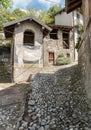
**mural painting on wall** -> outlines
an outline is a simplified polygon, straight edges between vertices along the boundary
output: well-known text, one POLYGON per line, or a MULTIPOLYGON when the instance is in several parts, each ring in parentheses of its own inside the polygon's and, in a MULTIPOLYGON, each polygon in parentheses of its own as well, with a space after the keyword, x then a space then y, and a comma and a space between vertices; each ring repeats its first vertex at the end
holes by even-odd
POLYGON ((19 44, 16 44, 15 49, 15 54, 16 64, 17 62, 19 67, 24 67, 24 63, 29 63, 27 64, 31 63, 29 64, 33 63, 37 63, 40 64, 42 57, 42 45, 40 43, 36 42, 35 41, 35 46, 31 46, 19 44))

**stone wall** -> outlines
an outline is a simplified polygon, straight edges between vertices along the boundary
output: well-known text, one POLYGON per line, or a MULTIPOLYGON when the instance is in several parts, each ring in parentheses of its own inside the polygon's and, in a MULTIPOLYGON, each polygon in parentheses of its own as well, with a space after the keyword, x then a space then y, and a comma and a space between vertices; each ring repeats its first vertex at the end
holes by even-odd
POLYGON ((83 76, 83 81, 85 85, 86 90, 89 101, 90 108, 91 106, 91 23, 90 25, 91 21, 91 18, 90 18, 87 26, 83 36, 82 38, 81 45, 78 51, 79 53, 79 65, 81 69, 81 71, 83 75, 82 78, 83 76))
POLYGON ((33 31, 34 35, 35 35, 35 39, 34 40, 42 44, 43 36, 42 29, 41 31, 41 26, 40 26, 34 22, 29 23, 31 22, 23 22, 25 23, 21 23, 19 26, 17 25, 14 32, 15 34, 15 38, 14 36, 15 40, 15 42, 14 40, 15 44, 23 44, 23 39, 24 33, 26 30, 30 30, 33 31))
POLYGON ((89 16, 89 2, 88 4, 89 0, 82 0, 82 7, 83 15, 84 23, 84 27, 86 27, 88 22, 89 16))
MULTIPOLYGON (((25 22, 24 22, 18 25, 16 25, 14 32, 15 36, 14 34, 14 65, 13 76, 14 82, 22 82, 27 81, 29 77, 31 74, 30 68, 31 69, 32 67, 36 67, 34 68, 41 66, 43 66, 43 60, 41 57, 41 62, 39 63, 40 62, 35 63, 35 62, 33 63, 29 62, 25 63, 24 60, 22 61, 23 55, 24 54, 26 54, 26 53, 23 48, 24 42, 24 32, 28 30, 29 32, 29 30, 33 32, 34 34, 34 46, 39 46, 39 45, 41 46, 43 42, 43 34, 41 26, 40 26, 36 23, 32 21, 30 22, 31 21, 27 21, 25 22), (19 61, 21 62, 19 65, 19 61), (35 44, 39 43, 38 44, 38 45, 35 44), (19 56, 20 56, 20 60, 19 57, 19 56), (18 46, 18 50, 17 48, 18 46), (19 55, 22 55, 22 56, 21 56, 19 55)), ((29 53, 29 48, 27 49, 28 51, 29 53)), ((29 55, 28 53, 27 55, 29 55)))
POLYGON ((58 55, 61 54, 63 54, 65 58, 66 57, 67 57, 68 54, 72 63, 74 60, 75 51, 73 38, 73 34, 72 30, 70 31, 69 32, 69 49, 64 49, 63 47, 63 43, 62 30, 59 29, 58 32, 58 39, 54 40, 55 39, 45 38, 44 41, 43 47, 44 45, 43 49, 44 47, 43 53, 44 51, 44 66, 48 66, 50 64, 49 61, 48 56, 49 58, 49 52, 53 52, 54 54, 54 64, 56 64, 56 60, 58 55))
POLYGON ((12 66, 10 62, 3 61, 6 60, 8 60, 4 58, 4 59, 3 58, 1 62, 0 60, 0 83, 6 83, 7 82, 8 83, 12 81, 12 66))

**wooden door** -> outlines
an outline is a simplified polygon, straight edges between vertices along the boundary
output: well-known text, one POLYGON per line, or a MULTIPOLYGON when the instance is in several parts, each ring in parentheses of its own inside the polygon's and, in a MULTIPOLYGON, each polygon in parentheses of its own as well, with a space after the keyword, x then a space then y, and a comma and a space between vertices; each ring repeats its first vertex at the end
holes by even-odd
POLYGON ((49 52, 49 57, 48 55, 49 63, 50 64, 54 64, 54 52, 49 52))

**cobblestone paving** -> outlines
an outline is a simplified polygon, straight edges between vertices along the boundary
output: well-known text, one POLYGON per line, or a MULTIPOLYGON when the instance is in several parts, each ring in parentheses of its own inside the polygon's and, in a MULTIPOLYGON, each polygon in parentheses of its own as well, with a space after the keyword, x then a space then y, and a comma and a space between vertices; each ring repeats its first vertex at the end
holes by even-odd
MULTIPOLYGON (((56 72, 54 68, 52 73, 49 69, 41 71, 40 73, 36 74, 28 88, 28 93, 26 93, 26 101, 18 102, 15 104, 10 104, 7 106, 1 106, 0 109, 0 130, 91 130, 91 111, 88 104, 87 99, 87 97, 84 85, 81 78, 82 77, 80 71, 81 73, 80 67, 79 69, 77 65, 75 66, 74 66, 58 69, 56 72)), ((11 100, 9 94, 9 99, 7 99, 7 101, 11 100)), ((4 99, 6 99, 5 97, 3 100, 5 103, 4 99)), ((21 95, 21 90, 20 93, 21 95)))
POLYGON ((59 70, 53 74, 54 73, 46 73, 42 72, 37 74, 34 78, 30 86, 31 90, 32 88, 32 93, 28 93, 26 102, 25 106, 25 110, 21 121, 19 125, 20 125, 18 130, 91 130, 91 110, 89 109, 87 99, 84 85, 82 81, 81 76, 80 69, 76 66, 72 66, 74 67, 71 67, 59 70))

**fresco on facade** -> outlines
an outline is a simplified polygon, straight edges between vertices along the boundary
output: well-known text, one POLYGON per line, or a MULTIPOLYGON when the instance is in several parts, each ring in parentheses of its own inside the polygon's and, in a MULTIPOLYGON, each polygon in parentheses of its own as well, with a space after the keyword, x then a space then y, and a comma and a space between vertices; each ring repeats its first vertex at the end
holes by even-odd
POLYGON ((39 63, 39 65, 42 57, 42 47, 40 43, 39 45, 38 41, 36 45, 35 43, 35 46, 28 46, 20 44, 16 44, 15 49, 15 54, 16 58, 14 58, 18 60, 17 61, 19 67, 23 67, 24 65, 24 63, 39 63))

